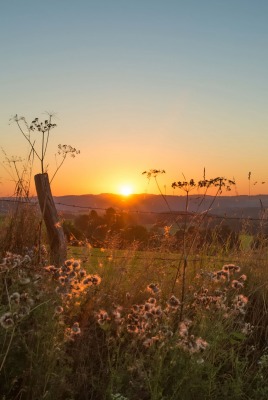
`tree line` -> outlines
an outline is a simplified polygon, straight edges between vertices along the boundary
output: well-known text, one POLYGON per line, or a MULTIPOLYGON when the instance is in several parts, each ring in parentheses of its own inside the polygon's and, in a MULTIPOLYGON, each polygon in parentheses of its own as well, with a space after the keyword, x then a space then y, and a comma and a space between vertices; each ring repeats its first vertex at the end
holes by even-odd
POLYGON ((135 243, 138 249, 142 250, 148 248, 157 248, 165 246, 166 249, 173 250, 180 250, 186 240, 189 246, 194 239, 196 249, 206 246, 218 245, 227 250, 231 249, 240 245, 239 235, 226 225, 220 223, 217 227, 201 226, 190 226, 186 229, 178 227, 171 229, 171 226, 166 226, 164 221, 159 220, 152 224, 141 224, 136 221, 133 215, 124 211, 117 212, 114 208, 110 207, 101 216, 94 209, 87 214, 83 214, 69 218, 64 220, 63 227, 66 237, 70 244, 77 245, 87 242, 93 247, 106 247, 112 238, 116 238, 116 245, 120 248, 126 248, 131 244, 135 243))

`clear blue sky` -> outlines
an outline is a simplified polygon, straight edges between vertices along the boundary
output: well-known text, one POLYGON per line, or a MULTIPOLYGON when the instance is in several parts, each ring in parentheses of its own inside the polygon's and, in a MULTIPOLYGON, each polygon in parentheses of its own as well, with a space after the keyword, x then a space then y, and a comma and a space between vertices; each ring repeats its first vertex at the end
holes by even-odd
MULTIPOLYGON (((14 114, 23 115, 30 120, 47 110, 56 112, 58 128, 54 132, 50 147, 49 172, 53 170, 54 155, 58 143, 71 144, 81 150, 81 155, 74 160, 69 160, 60 173, 54 189, 54 194, 116 192, 119 184, 132 183, 135 192, 143 192, 147 186, 141 171, 152 168, 162 168, 168 171, 162 183, 168 187, 175 180, 181 180, 181 171, 188 177, 201 178, 204 165, 209 176, 224 175, 237 180, 239 193, 247 193, 247 172, 252 171, 252 180, 267 181, 267 185, 256 186, 255 191, 268 193, 268 78, 268 1, 230 0, 223 1, 211 0, 163 1, 155 0, 115 1, 23 0, 1 1, 0 26, 0 38, 1 58, 0 69, 1 89, 0 124, 1 146, 11 155, 22 155, 26 146, 14 125, 8 125, 9 118, 14 114)), ((0 196, 11 192, 11 185, 0 169, 0 196)))

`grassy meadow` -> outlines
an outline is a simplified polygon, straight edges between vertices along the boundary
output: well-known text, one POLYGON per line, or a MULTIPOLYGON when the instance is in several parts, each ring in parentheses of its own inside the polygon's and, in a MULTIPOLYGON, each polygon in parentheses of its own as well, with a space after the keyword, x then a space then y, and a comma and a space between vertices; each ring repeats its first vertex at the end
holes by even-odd
MULTIPOLYGON (((99 400, 116 400, 268 399, 268 350, 267 247, 259 245, 255 250, 250 244, 253 238, 245 231, 240 234, 241 244, 239 248, 221 247, 218 242, 198 248, 187 246, 188 251, 171 251, 168 242, 172 238, 164 234, 161 247, 139 250, 136 241, 123 249, 119 249, 117 237, 109 236, 106 248, 94 248, 87 244, 77 247, 69 245, 67 261, 59 266, 50 265, 45 232, 40 231, 40 217, 30 206, 21 213, 10 215, 1 221, 0 305, 0 399, 99 400)), ((190 240, 185 232, 185 244, 190 240)))

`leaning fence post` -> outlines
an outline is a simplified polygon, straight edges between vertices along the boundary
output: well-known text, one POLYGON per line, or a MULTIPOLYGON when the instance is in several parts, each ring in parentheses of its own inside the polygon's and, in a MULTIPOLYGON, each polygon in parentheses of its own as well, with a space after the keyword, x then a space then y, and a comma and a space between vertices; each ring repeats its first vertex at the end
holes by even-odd
POLYGON ((48 237, 50 249, 50 262, 55 265, 58 266, 62 264, 66 258, 67 250, 65 238, 64 234, 63 229, 60 224, 58 215, 52 195, 49 181, 47 173, 36 174, 34 178, 36 190, 39 204, 44 221, 46 226, 48 237))

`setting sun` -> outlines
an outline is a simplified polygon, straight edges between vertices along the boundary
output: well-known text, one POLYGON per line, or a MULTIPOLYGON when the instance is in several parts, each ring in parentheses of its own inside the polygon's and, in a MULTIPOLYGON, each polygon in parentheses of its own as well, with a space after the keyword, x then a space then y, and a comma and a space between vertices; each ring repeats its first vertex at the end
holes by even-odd
POLYGON ((126 196, 128 196, 132 194, 133 192, 133 187, 130 185, 123 185, 121 186, 119 191, 121 195, 126 196))

